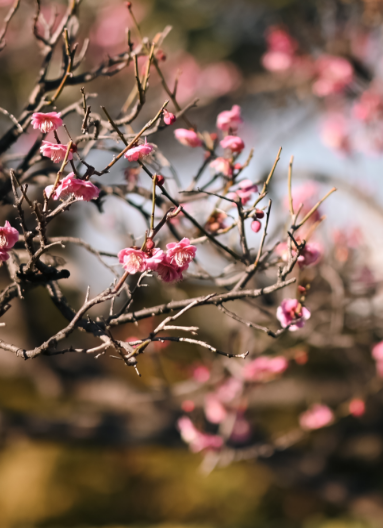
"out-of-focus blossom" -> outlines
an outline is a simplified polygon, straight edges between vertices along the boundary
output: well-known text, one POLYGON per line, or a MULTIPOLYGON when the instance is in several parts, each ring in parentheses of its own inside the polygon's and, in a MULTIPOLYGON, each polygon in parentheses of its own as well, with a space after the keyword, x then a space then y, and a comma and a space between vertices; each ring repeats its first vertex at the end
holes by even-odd
POLYGON ((198 79, 198 84, 197 91, 206 97, 217 98, 234 91, 240 87, 242 80, 242 75, 240 69, 233 62, 227 61, 221 61, 214 63, 210 63, 202 70, 198 79))
POLYGON ((163 251, 157 248, 147 253, 141 250, 132 247, 122 249, 118 254, 119 261, 125 270, 132 274, 147 271, 145 270, 157 271, 158 267, 163 261, 165 256, 163 251))
POLYGON ((321 130, 320 132, 323 143, 328 147, 343 154, 349 154, 351 151, 350 126, 343 114, 339 113, 334 113, 326 117, 321 126, 321 130))
POLYGON ((243 150, 245 146, 243 140, 237 136, 228 135, 220 141, 220 144, 222 148, 231 150, 233 152, 239 153, 243 150))
POLYGON ((230 436, 230 440, 235 443, 245 443, 250 439, 251 435, 251 426, 248 420, 241 415, 237 416, 233 426, 232 431, 230 436))
POLYGON ((225 158, 221 157, 218 157, 209 164, 209 167, 213 170, 215 174, 222 174, 228 177, 232 177, 233 173, 233 169, 231 164, 229 160, 225 158))
POLYGON ((139 174, 140 174, 141 167, 129 167, 124 170, 124 175, 127 182, 134 185, 137 183, 139 174))
MULTIPOLYGON (((55 163, 57 163, 64 160, 67 150, 67 146, 62 144, 56 144, 46 141, 42 141, 42 144, 40 148, 40 151, 43 156, 48 157, 55 163)), ((69 150, 68 160, 73 160, 73 152, 77 149, 73 149, 73 145, 70 151, 69 150)))
POLYGON ((168 125, 172 125, 176 120, 176 116, 172 113, 168 111, 165 109, 163 112, 163 119, 165 124, 168 125))
POLYGON ((255 359, 243 367, 243 376, 245 380, 262 382, 274 379, 283 373, 288 367, 288 362, 286 358, 282 356, 271 357, 265 356, 260 356, 255 359))
POLYGON ((207 420, 214 424, 218 424, 222 422, 227 416, 227 411, 217 396, 213 393, 208 393, 205 397, 205 402, 204 409, 207 420))
POLYGON ((200 383, 206 383, 210 378, 210 371, 206 366, 202 365, 198 365, 193 368, 193 370, 192 375, 194 380, 195 380, 200 383))
POLYGON ((300 425, 302 429, 307 430, 313 430, 321 428, 331 424, 334 419, 333 413, 329 407, 325 405, 321 404, 315 404, 306 411, 300 415, 299 420, 300 425))
POLYGON ((378 119, 382 119, 383 109, 383 95, 371 89, 364 91, 357 101, 353 104, 353 114, 355 118, 361 121, 366 122, 371 122, 378 119))
POLYGON ((217 128, 224 131, 228 131, 230 130, 235 131, 238 127, 243 121, 241 117, 241 109, 239 105, 233 105, 231 110, 224 111, 218 114, 217 121, 217 128))
MULTIPOLYGON (((306 215, 316 204, 318 200, 319 192, 319 186, 314 182, 310 181, 305 183, 299 187, 293 189, 292 194, 294 211, 296 212, 302 203, 303 205, 301 214, 306 215)), ((320 214, 318 209, 311 217, 311 221, 316 221, 320 218, 320 214)), ((288 210, 289 204, 288 197, 286 197, 284 201, 284 205, 288 210)))
POLYGON ((376 361, 376 365, 377 373, 379 377, 383 378, 383 341, 381 341, 373 347, 372 352, 372 356, 375 361, 376 361))
POLYGON ((228 403, 230 402, 241 394, 243 388, 243 384, 242 380, 233 377, 229 377, 226 381, 219 386, 215 393, 221 402, 228 403))
MULTIPOLYGON (((309 242, 311 243, 306 243, 297 260, 299 267, 302 269, 308 266, 311 266, 317 263, 323 254, 323 250, 322 245, 317 242, 309 242)), ((275 251, 281 256, 283 261, 288 262, 288 244, 285 242, 278 245, 275 251)), ((292 248, 292 256, 295 258, 297 251, 294 245, 292 248)))
POLYGON ((190 418, 183 416, 178 420, 177 424, 182 438, 189 446, 192 452, 197 452, 201 451, 205 449, 212 450, 219 450, 223 444, 223 440, 220 436, 203 433, 196 429, 190 418))
POLYGON ((297 350, 294 354, 294 358, 295 362, 299 365, 305 365, 308 361, 308 355, 306 351, 304 350, 297 350))
POLYGON ((276 26, 271 26, 268 30, 266 35, 267 51, 261 58, 262 65, 269 71, 278 72, 289 70, 293 65, 297 48, 297 42, 284 30, 276 26))
POLYGON ((258 220, 253 220, 251 224, 251 228, 253 232, 258 233, 260 230, 262 226, 261 222, 258 220))
POLYGON ((263 55, 261 60, 263 67, 267 70, 271 72, 280 72, 288 70, 292 67, 294 61, 294 57, 290 54, 278 51, 268 51, 263 55))
POLYGON ((8 252, 16 243, 19 239, 19 234, 17 229, 13 228, 8 221, 5 221, 5 225, 2 227, 0 227, 0 262, 8 260, 9 256, 8 252))
POLYGON ((303 327, 306 321, 310 318, 311 314, 308 309, 302 306, 300 302, 296 299, 284 299, 280 305, 277 310, 277 317, 280 322, 282 327, 285 328, 288 326, 290 331, 295 331, 303 327), (294 320, 294 324, 290 325, 294 320))
POLYGON ((194 130, 182 129, 176 129, 174 132, 176 138, 182 145, 194 148, 202 146, 202 142, 198 135, 194 130))
POLYGON ((239 189, 236 190, 227 194, 227 198, 234 200, 241 199, 242 205, 245 205, 250 199, 253 193, 258 191, 258 187, 249 180, 245 179, 239 183, 239 189))
POLYGON ((350 401, 349 406, 349 410, 350 414, 356 417, 359 417, 365 414, 365 408, 366 410, 365 402, 359 398, 355 398, 350 401))
POLYGON ((184 400, 181 405, 182 410, 185 412, 189 413, 194 411, 195 407, 195 403, 191 400, 184 400))
POLYGON ((205 226, 206 229, 211 232, 215 232, 226 227, 225 220, 227 217, 226 213, 219 211, 214 211, 210 216, 205 226))
POLYGON ((67 175, 59 184, 55 191, 53 192, 54 185, 47 186, 45 189, 45 193, 48 198, 52 198, 55 200, 63 199, 67 198, 73 194, 78 200, 89 201, 98 198, 100 190, 93 183, 87 180, 82 180, 76 177, 73 172, 67 175))
POLYGON ((196 246, 191 245, 189 238, 183 238, 180 242, 167 244, 167 252, 166 259, 170 264, 175 265, 181 268, 185 268, 195 257, 197 249, 196 246))
POLYGON ((323 55, 317 59, 315 65, 317 74, 317 78, 312 87, 313 93, 319 97, 325 97, 335 93, 341 92, 353 81, 354 75, 354 71, 350 62, 346 59, 342 57, 330 55, 323 55))
POLYGON ((57 129, 62 126, 63 122, 61 118, 61 113, 53 112, 48 113, 33 113, 31 123, 34 129, 37 129, 44 133, 48 133, 52 131, 57 129))
POLYGON ((357 227, 353 229, 345 230, 341 230, 337 229, 333 231, 332 236, 334 242, 335 254, 336 259, 340 262, 346 262, 350 254, 350 251, 358 248, 362 241, 362 236, 360 231, 357 227))
POLYGON ((154 148, 151 144, 147 143, 147 139, 145 137, 145 143, 132 148, 127 151, 124 155, 124 157, 129 160, 128 161, 132 162, 136 161, 141 160, 149 155, 153 152, 154 148))

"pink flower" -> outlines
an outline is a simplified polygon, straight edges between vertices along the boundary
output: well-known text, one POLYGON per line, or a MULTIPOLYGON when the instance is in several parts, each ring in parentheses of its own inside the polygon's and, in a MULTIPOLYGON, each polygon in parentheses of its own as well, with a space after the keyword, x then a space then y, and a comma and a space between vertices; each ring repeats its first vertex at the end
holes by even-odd
POLYGON ((290 331, 295 331, 303 327, 306 321, 310 318, 311 314, 308 309, 302 306, 297 299, 284 299, 280 305, 277 310, 277 317, 280 322, 282 327, 285 328, 291 324, 294 320, 294 323, 289 328, 290 331))
POLYGON ((73 194, 78 200, 89 201, 98 197, 100 191, 92 182, 83 180, 76 178, 74 173, 72 172, 64 178, 56 189, 52 195, 54 185, 46 186, 45 191, 48 198, 52 197, 55 200, 64 199, 73 194))
POLYGON ((248 441, 251 436, 251 426, 248 420, 246 420, 243 416, 239 415, 236 419, 234 423, 230 437, 230 441, 237 443, 244 443, 248 441))
POLYGON ((241 117, 241 109, 239 105, 233 105, 231 110, 224 111, 218 114, 217 121, 217 128, 224 131, 235 130, 243 121, 241 117))
POLYGON ((16 243, 19 239, 19 234, 17 229, 13 228, 8 221, 6 221, 4 227, 0 227, 0 262, 8 260, 9 256, 8 252, 16 243))
POLYGON ((355 398, 350 401, 349 406, 349 411, 353 416, 358 417, 362 416, 365 412, 365 407, 366 409, 365 402, 359 398, 355 398))
POLYGON ((147 143, 147 138, 145 138, 145 143, 136 147, 134 147, 128 150, 124 155, 124 157, 129 160, 128 161, 132 162, 140 160, 149 155, 150 155, 154 148, 152 145, 147 143))
POLYGON ((275 26, 271 26, 268 30, 266 38, 268 49, 266 53, 262 57, 261 61, 265 69, 272 72, 285 71, 291 68, 295 59, 295 54, 298 46, 295 40, 284 30, 275 26))
POLYGON ((250 180, 246 179, 247 180, 242 180, 239 184, 239 189, 233 192, 227 193, 227 198, 234 200, 240 198, 242 205, 245 205, 250 199, 253 193, 258 191, 257 185, 253 184, 250 180))
MULTIPOLYGON (((308 181, 299 187, 294 189, 292 193, 293 199, 293 203, 294 211, 297 211, 301 204, 303 205, 301 212, 302 216, 306 214, 314 207, 318 200, 319 191, 319 187, 316 183, 312 181, 308 181)), ((312 215, 311 220, 315 221, 320 218, 320 214, 318 210, 312 215)), ((288 210, 289 204, 287 196, 284 201, 284 205, 288 210)))
POLYGON ((353 107, 353 114, 355 118, 361 121, 365 122, 369 122, 373 121, 382 117, 383 109, 383 96, 380 94, 372 90, 366 90, 355 103, 353 107))
POLYGON ((193 373, 192 375, 195 380, 200 383, 206 383, 210 378, 210 371, 206 366, 202 365, 198 365, 193 369, 193 373))
POLYGON ((174 133, 176 138, 182 145, 194 148, 202 146, 203 144, 198 135, 194 130, 182 129, 176 129, 174 133))
POLYGON ((288 362, 286 358, 282 356, 271 357, 265 356, 260 356, 243 367, 243 378, 249 381, 268 381, 275 378, 284 372, 288 367, 288 362))
POLYGON ((228 135, 223 139, 220 142, 221 147, 225 149, 229 149, 233 152, 235 152, 239 153, 243 150, 245 146, 243 140, 237 136, 228 135))
POLYGON ((179 419, 177 423, 182 439, 189 445, 192 452, 197 452, 201 451, 205 449, 215 450, 219 450, 223 444, 223 440, 220 436, 203 433, 196 429, 190 418, 184 416, 179 419))
POLYGON ((210 216, 207 222, 205 227, 208 231, 212 232, 216 232, 217 230, 226 228, 225 220, 227 217, 226 213, 218 211, 214 211, 210 216))
POLYGON ((372 350, 372 357, 377 361, 383 361, 383 341, 381 341, 374 346, 372 350))
MULTIPOLYGON (((299 266, 302 270, 305 267, 313 265, 318 262, 321 257, 323 252, 323 248, 319 243, 315 242, 310 242, 312 243, 307 243, 299 256, 297 260, 299 266)), ((281 256, 283 261, 288 262, 288 246, 286 242, 277 245, 276 252, 281 256)), ((297 252, 295 247, 292 247, 292 256, 295 257, 297 252)), ((297 240, 298 244, 301 241, 297 240)))
POLYGON ((143 272, 147 270, 156 271, 158 270, 158 266, 163 262, 165 256, 163 250, 156 248, 147 253, 141 250, 133 248, 125 248, 118 253, 119 262, 122 264, 123 268, 131 274, 134 274, 138 272, 143 272))
POLYGON ((206 417, 208 421, 212 423, 217 424, 221 423, 227 416, 227 411, 221 402, 214 393, 210 393, 205 395, 205 404, 204 408, 206 417))
POLYGON ((350 133, 350 126, 342 113, 334 113, 326 118, 321 127, 321 139, 325 145, 332 149, 346 154, 351 152, 350 133))
POLYGON ((172 264, 165 258, 158 266, 156 271, 160 277, 163 282, 177 282, 184 279, 182 273, 185 269, 172 264))
POLYGON ((220 385, 216 391, 216 395, 220 401, 226 403, 230 402, 237 397, 242 393, 243 385, 243 381, 237 378, 229 377, 224 383, 220 385))
POLYGON ((38 129, 44 133, 48 133, 59 128, 63 123, 61 117, 61 113, 51 112, 49 113, 33 113, 31 123, 34 129, 38 129))
POLYGON ((294 58, 291 54, 279 51, 268 51, 262 56, 261 60, 263 67, 267 70, 271 72, 280 72, 288 70, 291 68, 294 62, 294 58))
POLYGON ((302 429, 307 430, 313 430, 318 429, 324 427, 328 425, 333 421, 334 417, 333 413, 330 408, 325 405, 321 404, 315 404, 306 411, 300 415, 299 420, 300 425, 302 429))
POLYGON ((315 64, 318 76, 312 87, 314 94, 320 97, 324 97, 336 93, 342 92, 346 86, 352 82, 354 75, 354 71, 350 62, 342 57, 330 55, 323 55, 317 59, 315 64))
POLYGON ((195 257, 197 249, 196 247, 190 244, 190 240, 187 238, 183 238, 180 242, 167 244, 167 252, 166 259, 169 264, 183 268, 183 272, 186 268, 195 257))
POLYGON ((174 114, 169 112, 165 109, 163 112, 163 119, 165 124, 167 125, 171 125, 176 121, 176 117, 174 114))
MULTIPOLYGON (((57 163, 64 160, 67 150, 67 146, 62 144, 57 144, 51 143, 47 141, 42 141, 42 146, 41 144, 40 150, 41 154, 46 157, 50 157, 53 162, 57 163)), ((73 146, 68 155, 68 160, 73 160, 73 146)))
POLYGON ((216 175, 217 174, 222 174, 230 178, 233 174, 233 169, 231 164, 229 160, 225 158, 221 157, 218 157, 209 164, 209 167, 213 169, 216 175))

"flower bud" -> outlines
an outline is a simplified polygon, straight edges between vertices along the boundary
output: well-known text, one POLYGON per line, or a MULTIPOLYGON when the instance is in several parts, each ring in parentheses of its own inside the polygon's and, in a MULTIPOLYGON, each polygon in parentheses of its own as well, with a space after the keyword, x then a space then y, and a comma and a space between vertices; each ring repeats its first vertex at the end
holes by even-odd
POLYGON ((257 209, 256 210, 256 215, 255 213, 256 218, 261 219, 264 217, 264 211, 257 209))
POLYGON ((150 238, 146 240, 146 249, 150 251, 151 250, 153 249, 155 245, 152 239, 150 239, 150 238))
POLYGON ((261 222, 257 221, 259 220, 254 220, 251 225, 251 229, 256 233, 258 233, 260 231, 261 227, 261 222))
POLYGON ((161 186, 163 186, 165 181, 165 180, 164 176, 163 176, 159 174, 157 174, 156 177, 156 185, 161 186))
POLYGON ((132 5, 133 4, 129 1, 127 2, 126 3, 126 7, 129 9, 131 9, 132 5))
POLYGON ((166 54, 160 49, 156 52, 155 56, 158 61, 162 61, 163 63, 166 59, 166 54))
POLYGON ((163 111, 163 115, 164 123, 167 125, 171 125, 176 121, 176 117, 173 113, 169 112, 166 110, 163 111))

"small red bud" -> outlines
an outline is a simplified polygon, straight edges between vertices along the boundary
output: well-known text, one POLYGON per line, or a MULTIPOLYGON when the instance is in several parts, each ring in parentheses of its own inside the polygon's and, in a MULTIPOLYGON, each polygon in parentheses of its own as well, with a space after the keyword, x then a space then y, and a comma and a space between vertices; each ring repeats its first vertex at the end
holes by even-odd
POLYGON ((261 219, 264 217, 264 211, 257 209, 256 210, 256 215, 255 213, 256 218, 261 219))
POLYGON ((155 55, 157 60, 159 61, 163 61, 163 63, 166 59, 166 55, 160 48, 156 53, 155 55))
POLYGON ((126 7, 129 9, 131 9, 132 5, 132 3, 130 2, 126 2, 126 7))
POLYGON ((74 143, 73 143, 70 150, 71 152, 76 153, 77 151, 77 145, 74 143))
POLYGON ((240 170, 242 169, 242 165, 239 163, 235 163, 234 166, 234 170, 240 170))
POLYGON ((157 174, 156 177, 156 185, 161 186, 164 184, 165 180, 164 176, 163 176, 159 174, 157 174))
POLYGON ((172 113, 166 110, 163 111, 163 115, 164 123, 167 125, 172 125, 176 120, 176 116, 172 113))
POLYGON ((260 231, 261 227, 261 222, 257 221, 259 220, 254 220, 251 225, 251 229, 256 233, 258 233, 260 231))
POLYGON ((153 249, 155 245, 152 239, 148 238, 150 239, 147 239, 146 244, 146 249, 150 251, 151 250, 153 249))
POLYGON ((193 401, 191 400, 186 400, 182 402, 181 407, 184 412, 187 412, 189 413, 195 410, 195 405, 193 401))
POLYGON ((298 287, 299 292, 304 293, 306 293, 306 288, 304 286, 300 285, 298 287))

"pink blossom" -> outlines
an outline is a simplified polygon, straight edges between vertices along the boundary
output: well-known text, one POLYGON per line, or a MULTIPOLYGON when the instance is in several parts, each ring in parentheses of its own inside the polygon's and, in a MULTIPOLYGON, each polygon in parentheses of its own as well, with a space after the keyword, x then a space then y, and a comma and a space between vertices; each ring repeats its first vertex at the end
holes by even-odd
POLYGON ((145 157, 151 154, 151 152, 155 149, 152 145, 147 143, 147 138, 145 138, 145 143, 132 148, 127 151, 124 155, 124 157, 129 160, 128 161, 132 162, 136 161, 141 160, 145 157))
POLYGON ((222 96, 239 88, 242 82, 242 75, 240 70, 232 61, 219 61, 221 62, 210 63, 203 69, 198 78, 198 91, 206 97, 216 98, 222 96))
POLYGON ((197 133, 193 130, 183 129, 176 129, 174 133, 176 138, 182 145, 194 148, 202 146, 203 144, 197 133))
POLYGON ((165 109, 163 112, 163 119, 165 124, 168 125, 172 125, 176 120, 176 116, 172 113, 168 111, 165 109))
POLYGON ((205 404, 204 408, 206 417, 208 421, 212 423, 217 424, 221 423, 227 416, 227 411, 217 396, 213 393, 208 393, 205 397, 205 404))
POLYGON ((233 105, 231 110, 224 111, 218 114, 217 121, 217 128, 224 131, 235 130, 243 121, 241 117, 241 109, 239 105, 233 105))
POLYGON ((78 200, 89 201, 98 197, 100 191, 92 182, 83 180, 76 178, 75 174, 72 172, 65 177, 60 183, 52 195, 53 185, 48 186, 45 188, 45 192, 48 198, 52 198, 55 200, 64 199, 73 194, 78 200))
POLYGON ((240 415, 236 419, 234 423, 230 437, 230 441, 237 443, 244 443, 248 441, 251 436, 251 426, 248 420, 244 418, 244 417, 240 415))
MULTIPOLYGON (((311 243, 306 243, 304 248, 301 252, 297 260, 298 264, 301 269, 313 265, 318 262, 322 255, 323 249, 321 245, 317 242, 309 242, 311 243)), ((288 262, 288 246, 286 242, 277 245, 276 252, 281 256, 283 261, 288 262)), ((292 250, 292 256, 295 257, 297 252, 295 247, 293 245, 292 250)), ((297 242, 301 242, 298 239, 297 242)))
POLYGON ((321 428, 326 426, 330 424, 334 419, 334 414, 328 406, 321 404, 315 404, 306 411, 300 415, 299 420, 300 425, 302 429, 307 430, 313 430, 321 428))
POLYGON ((156 270, 162 281, 167 282, 177 282, 184 279, 182 273, 185 269, 172 264, 165 258, 158 266, 156 270))
POLYGON ((216 391, 216 395, 221 402, 227 403, 232 401, 242 393, 243 385, 242 380, 233 377, 229 377, 224 383, 220 385, 216 391))
POLYGON ((249 381, 268 381, 283 373, 288 367, 288 362, 286 358, 282 356, 271 357, 265 356, 260 356, 243 367, 243 378, 249 381))
POLYGON ((196 429, 190 418, 184 416, 179 419, 177 423, 182 439, 189 445, 192 452, 197 452, 201 451, 205 449, 215 450, 219 450, 223 444, 223 440, 220 436, 203 433, 196 429))
POLYGON ((191 400, 184 400, 181 405, 182 410, 185 412, 189 413, 195 410, 195 403, 191 400))
POLYGON ((372 350, 372 357, 377 361, 383 361, 383 341, 381 341, 374 346, 372 350))
POLYGON ((354 71, 350 62, 346 59, 342 57, 330 55, 323 55, 317 59, 315 64, 318 77, 314 83, 312 88, 314 94, 320 97, 324 97, 336 93, 342 92, 346 86, 352 82, 354 75, 354 71))
POLYGON ((221 157, 218 157, 209 164, 209 167, 214 170, 215 174, 222 174, 228 177, 232 177, 233 173, 233 169, 231 164, 229 160, 225 158, 221 157))
POLYGON ((245 146, 243 140, 237 136, 228 135, 223 139, 220 142, 221 147, 225 149, 229 149, 233 152, 235 152, 239 153, 243 150, 245 146))
POLYGON ((271 72, 280 72, 288 70, 291 68, 294 62, 294 58, 291 54, 279 51, 268 51, 262 56, 261 60, 263 67, 267 70, 271 72))
POLYGON ((197 382, 202 383, 206 383, 210 378, 210 371, 206 366, 202 365, 197 365, 199 366, 194 367, 192 376, 197 382))
POLYGON ((321 138, 324 144, 328 147, 341 153, 347 154, 351 152, 350 133, 350 126, 342 113, 335 113, 328 116, 323 122, 321 126, 321 138))
POLYGON ((298 47, 297 42, 283 29, 277 26, 270 26, 267 31, 266 36, 266 40, 268 48, 274 51, 278 51, 286 53, 291 55, 294 54, 298 47))
POLYGON ((349 413, 356 417, 359 417, 365 414, 365 408, 366 410, 365 402, 359 398, 355 398, 350 401, 349 406, 349 413))
POLYGON ((361 121, 365 122, 369 122, 382 116, 383 110, 383 96, 375 91, 371 90, 365 90, 359 98, 355 103, 353 107, 353 114, 355 118, 361 121))
POLYGON ((262 226, 261 222, 258 220, 253 220, 253 222, 251 224, 251 228, 253 232, 258 233, 260 230, 262 226))
POLYGON ((44 133, 48 133, 59 128, 63 123, 61 117, 61 113, 51 112, 49 113, 33 113, 31 123, 34 129, 38 129, 44 133))
POLYGON ((0 227, 0 262, 8 260, 9 256, 8 252, 16 243, 19 239, 19 234, 17 229, 13 228, 8 221, 5 221, 4 227, 0 227))
POLYGON ((191 245, 189 238, 183 238, 180 242, 167 244, 167 252, 166 259, 171 265, 175 265, 184 270, 190 263, 195 257, 197 249, 196 246, 191 245))
POLYGON ((242 180, 239 184, 239 189, 233 192, 227 193, 227 198, 234 200, 241 199, 242 205, 245 205, 250 199, 253 193, 258 191, 257 185, 253 184, 250 180, 246 179, 247 180, 242 180))
MULTIPOLYGON (((319 187, 316 183, 312 181, 308 181, 299 187, 294 189, 292 193, 294 211, 297 211, 301 204, 303 204, 301 214, 305 215, 314 207, 318 200, 319 191, 319 187)), ((320 214, 318 210, 312 215, 311 220, 315 221, 320 218, 320 214)), ((288 210, 289 204, 288 197, 286 197, 284 201, 284 205, 288 210)))
POLYGON ((288 326, 290 331, 295 331, 303 327, 306 321, 310 318, 311 314, 308 309, 302 306, 297 299, 284 299, 280 305, 277 310, 277 317, 280 322, 282 327, 285 328, 288 326), (294 324, 290 325, 294 320, 294 324))
POLYGON ((212 232, 216 232, 217 230, 226 228, 225 220, 227 217, 226 213, 218 211, 214 211, 210 216, 207 223, 205 227, 208 231, 212 232))
POLYGON ((134 274, 139 272, 143 272, 147 269, 146 266, 146 254, 142 251, 138 249, 130 248, 123 248, 118 254, 118 258, 124 269, 130 273, 130 274, 134 274))
MULTIPOLYGON (((40 150, 41 154, 46 157, 50 157, 53 162, 57 163, 64 160, 67 150, 67 146, 62 144, 57 144, 51 143, 47 141, 42 141, 42 146, 41 144, 40 150)), ((73 146, 68 155, 68 160, 73 160, 73 146)))

